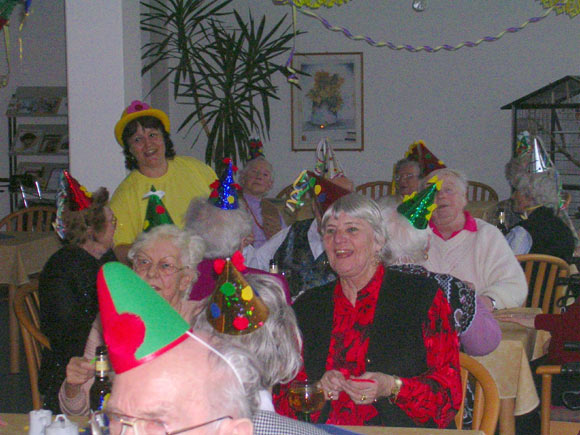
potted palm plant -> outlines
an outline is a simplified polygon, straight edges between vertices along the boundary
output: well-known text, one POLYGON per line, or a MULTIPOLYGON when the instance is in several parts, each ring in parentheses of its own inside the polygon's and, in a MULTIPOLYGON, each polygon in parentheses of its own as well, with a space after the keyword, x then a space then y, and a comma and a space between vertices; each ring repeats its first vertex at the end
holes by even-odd
POLYGON ((149 0, 147 12, 142 15, 141 28, 153 36, 144 49, 143 74, 163 62, 167 64, 167 69, 161 80, 170 80, 173 87, 173 95, 176 101, 191 106, 191 111, 178 129, 194 132, 193 147, 204 133, 206 141, 205 161, 219 170, 224 158, 229 157, 235 162, 245 162, 249 155, 249 140, 252 135, 269 136, 270 124, 270 99, 278 99, 272 77, 277 72, 285 73, 285 68, 276 63, 276 59, 290 49, 288 44, 294 36, 289 27, 284 25, 285 16, 268 29, 265 15, 257 22, 250 13, 246 20, 235 10, 226 10, 233 0, 216 1, 198 0, 149 0))

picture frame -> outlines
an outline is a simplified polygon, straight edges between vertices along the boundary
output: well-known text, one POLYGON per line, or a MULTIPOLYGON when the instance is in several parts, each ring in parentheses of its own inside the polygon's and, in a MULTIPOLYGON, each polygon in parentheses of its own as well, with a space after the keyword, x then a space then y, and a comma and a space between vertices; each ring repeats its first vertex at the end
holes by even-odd
POLYGON ((43 163, 35 162, 19 162, 17 168, 17 174, 22 175, 30 175, 37 181, 41 184, 41 188, 44 183, 45 171, 45 167, 43 163))
POLYGON ((11 116, 29 115, 33 116, 54 115, 59 114, 59 110, 62 102, 62 97, 56 96, 13 96, 9 103, 6 115, 11 116))
POLYGON ((15 141, 14 143, 13 150, 16 153, 37 153, 42 142, 44 135, 44 131, 39 128, 34 128, 26 126, 22 126, 18 128, 18 129, 14 137, 15 141))
POLYGON ((59 152, 60 150, 63 135, 59 134, 54 134, 46 133, 43 137, 39 150, 40 153, 55 154, 59 152))
POLYGON ((300 89, 293 85, 291 89, 291 107, 292 151, 314 151, 320 139, 327 138, 335 151, 364 151, 364 129, 363 52, 346 52, 344 53, 295 53, 291 67, 303 74, 299 74, 300 89))
POLYGON ((44 169, 44 181, 43 185, 46 192, 56 192, 58 189, 58 185, 60 177, 61 172, 67 169, 66 165, 54 164, 45 164, 44 169))

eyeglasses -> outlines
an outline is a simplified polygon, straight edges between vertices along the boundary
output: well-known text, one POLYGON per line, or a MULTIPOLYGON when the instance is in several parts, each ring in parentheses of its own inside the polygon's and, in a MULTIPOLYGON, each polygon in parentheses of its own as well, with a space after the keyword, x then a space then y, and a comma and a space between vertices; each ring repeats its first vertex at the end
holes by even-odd
POLYGON ((136 435, 175 435, 192 430, 226 419, 234 419, 230 416, 224 416, 199 424, 174 431, 168 432, 164 423, 153 419, 139 418, 106 411, 100 411, 95 413, 91 417, 91 429, 95 435, 125 435, 127 428, 131 428, 136 435))
MULTIPOLYGON (((187 268, 189 267, 187 266, 179 268, 174 264, 166 260, 162 259, 155 266, 155 270, 161 275, 167 277, 187 268)), ((133 262, 133 269, 138 273, 149 273, 151 269, 154 265, 153 261, 149 258, 144 256, 136 256, 133 262)))
POLYGON ((413 178, 417 178, 420 176, 416 174, 403 174, 401 175, 396 175, 394 180, 398 182, 402 180, 407 180, 413 178))

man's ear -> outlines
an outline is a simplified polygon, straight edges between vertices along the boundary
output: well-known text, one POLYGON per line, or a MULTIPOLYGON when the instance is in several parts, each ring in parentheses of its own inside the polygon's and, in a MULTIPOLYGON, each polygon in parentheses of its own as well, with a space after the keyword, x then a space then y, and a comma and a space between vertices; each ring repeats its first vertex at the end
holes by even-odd
POLYGON ((219 435, 253 435, 253 424, 250 419, 244 418, 240 418, 238 419, 226 420, 220 425, 219 430, 219 435))

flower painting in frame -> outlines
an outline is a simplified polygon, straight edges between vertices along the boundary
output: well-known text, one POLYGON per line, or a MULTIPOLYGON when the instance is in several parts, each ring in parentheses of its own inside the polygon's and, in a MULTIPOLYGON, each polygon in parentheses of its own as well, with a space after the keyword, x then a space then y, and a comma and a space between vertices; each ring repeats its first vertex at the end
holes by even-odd
POLYGON ((296 53, 291 64, 294 69, 300 71, 299 80, 300 89, 296 87, 291 87, 292 115, 292 151, 314 151, 320 139, 327 138, 335 150, 364 151, 363 69, 362 52, 352 53, 296 53))

